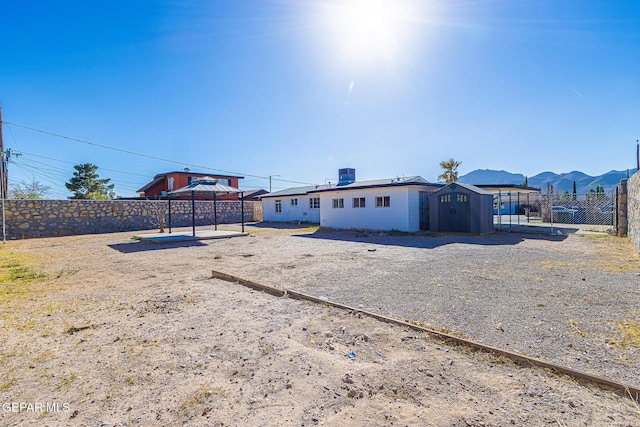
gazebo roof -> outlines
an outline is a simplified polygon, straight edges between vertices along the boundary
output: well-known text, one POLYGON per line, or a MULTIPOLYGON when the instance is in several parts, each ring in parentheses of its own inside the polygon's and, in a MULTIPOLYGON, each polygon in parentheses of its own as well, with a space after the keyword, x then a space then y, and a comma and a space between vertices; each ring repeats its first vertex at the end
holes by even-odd
POLYGON ((194 192, 200 194, 229 194, 242 192, 240 189, 222 184, 220 184, 218 179, 210 177, 204 177, 193 181, 188 186, 169 192, 168 195, 189 193, 194 192))

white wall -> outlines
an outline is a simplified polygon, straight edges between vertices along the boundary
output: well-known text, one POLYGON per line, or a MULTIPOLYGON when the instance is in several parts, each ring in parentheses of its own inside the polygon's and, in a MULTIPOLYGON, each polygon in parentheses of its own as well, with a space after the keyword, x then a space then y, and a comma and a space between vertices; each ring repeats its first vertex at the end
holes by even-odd
POLYGON ((316 193, 320 195, 321 216, 320 221, 321 226, 330 228, 345 229, 395 230, 410 232, 419 231, 419 191, 424 189, 418 186, 414 187, 403 186, 405 187, 386 187, 339 191, 331 191, 316 193), (390 196, 390 207, 376 207, 376 198, 380 196, 390 196), (365 208, 353 208, 353 198, 365 197, 365 208), (344 208, 333 208, 333 199, 344 198, 344 208))
POLYGON ((300 195, 296 196, 286 196, 274 198, 265 198, 262 200, 263 208, 263 220, 267 222, 291 222, 296 221, 316 223, 320 223, 320 209, 311 209, 309 199, 319 196, 300 195), (276 200, 281 200, 281 212, 277 213, 275 209, 276 200), (292 199, 298 199, 297 206, 291 204, 292 199))

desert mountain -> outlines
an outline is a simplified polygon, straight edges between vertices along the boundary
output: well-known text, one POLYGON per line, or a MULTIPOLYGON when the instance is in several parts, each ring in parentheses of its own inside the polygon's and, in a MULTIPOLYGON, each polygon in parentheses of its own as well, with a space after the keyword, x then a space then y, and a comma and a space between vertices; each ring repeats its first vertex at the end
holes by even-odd
MULTIPOLYGON (((555 192, 560 193, 567 191, 572 192, 574 181, 576 184, 577 193, 586 193, 598 186, 604 187, 604 192, 612 192, 622 179, 624 179, 636 172, 636 169, 626 171, 619 171, 613 170, 601 175, 595 176, 591 176, 579 171, 557 174, 553 172, 543 172, 533 176, 528 177, 528 186, 539 188, 546 194, 549 185, 552 185, 555 192)), ((512 173, 502 170, 501 171, 485 169, 478 169, 459 177, 459 181, 463 183, 474 184, 523 184, 527 178, 522 174, 512 173)))

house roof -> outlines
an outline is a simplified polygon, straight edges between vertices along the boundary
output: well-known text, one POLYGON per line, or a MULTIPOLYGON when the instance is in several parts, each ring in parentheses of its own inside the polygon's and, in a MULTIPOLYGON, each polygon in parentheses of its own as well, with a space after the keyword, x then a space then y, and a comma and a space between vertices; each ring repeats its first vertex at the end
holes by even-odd
POLYGON ((475 184, 475 186, 483 189, 493 194, 503 193, 518 193, 525 194, 536 193, 540 193, 542 189, 523 185, 509 184, 475 184))
MULTIPOLYGON (((176 171, 163 173, 156 174, 151 182, 147 184, 138 190, 137 189, 137 193, 147 192, 158 184, 162 182, 169 175, 193 175, 205 177, 207 176, 211 176, 211 174, 194 172, 176 171)), ((227 178, 234 178, 243 179, 243 176, 225 175, 215 174, 214 177, 226 179, 227 178)))
POLYGON ((165 176, 160 176, 156 175, 152 181, 144 186, 138 190, 137 189, 137 193, 141 193, 146 192, 164 180, 165 176))
POLYGON ((329 191, 346 190, 352 190, 370 188, 422 185, 427 185, 435 187, 442 187, 444 184, 436 183, 431 183, 419 176, 411 176, 407 177, 401 177, 363 181, 357 181, 346 185, 329 184, 310 186, 288 188, 280 191, 270 193, 260 196, 262 198, 283 197, 309 194, 329 191))
POLYGON ((246 199, 255 198, 268 193, 266 190, 262 189, 253 189, 251 190, 245 190, 244 193, 243 198, 246 199))
POLYGON ((454 189, 457 187, 461 187, 469 191, 479 194, 487 195, 491 195, 493 194, 477 186, 470 184, 455 182, 446 185, 442 188, 435 192, 434 194, 450 189, 454 189))
POLYGON ((169 175, 196 175, 204 177, 209 176, 213 176, 219 178, 233 178, 244 179, 244 177, 236 175, 218 174, 207 173, 188 171, 189 172, 183 171, 173 171, 171 172, 161 173, 154 176, 154 179, 159 177, 163 177, 169 175))
POLYGON ((299 187, 295 187, 282 190, 265 194, 259 197, 263 198, 282 197, 300 195, 305 195, 313 191, 329 187, 329 184, 323 184, 325 185, 320 185, 299 187))
POLYGON ((324 188, 315 189, 309 192, 317 192, 343 190, 352 190, 369 188, 390 187, 410 186, 417 185, 427 185, 437 187, 443 186, 443 184, 435 183, 431 183, 419 176, 400 177, 375 180, 363 181, 358 181, 344 185, 329 185, 324 188))

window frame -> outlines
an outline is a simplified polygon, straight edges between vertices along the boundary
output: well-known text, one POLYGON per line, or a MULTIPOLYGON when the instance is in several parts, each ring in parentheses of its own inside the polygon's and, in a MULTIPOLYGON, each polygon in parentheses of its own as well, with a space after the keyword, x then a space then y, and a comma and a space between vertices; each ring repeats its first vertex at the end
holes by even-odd
POLYGON ((379 208, 386 207, 390 207, 390 196, 376 196, 376 207, 379 208))
POLYGON ((318 197, 313 197, 309 198, 309 209, 320 209, 320 198, 318 197))
POLYGON ((275 213, 282 213, 282 200, 280 199, 276 199, 274 203, 275 203, 275 213))
POLYGON ((343 209, 344 207, 344 199, 342 198, 335 198, 337 199, 332 199, 332 203, 333 209, 343 209))
POLYGON ((355 208, 365 208, 366 206, 366 198, 364 197, 356 197, 352 198, 352 207, 355 208))

